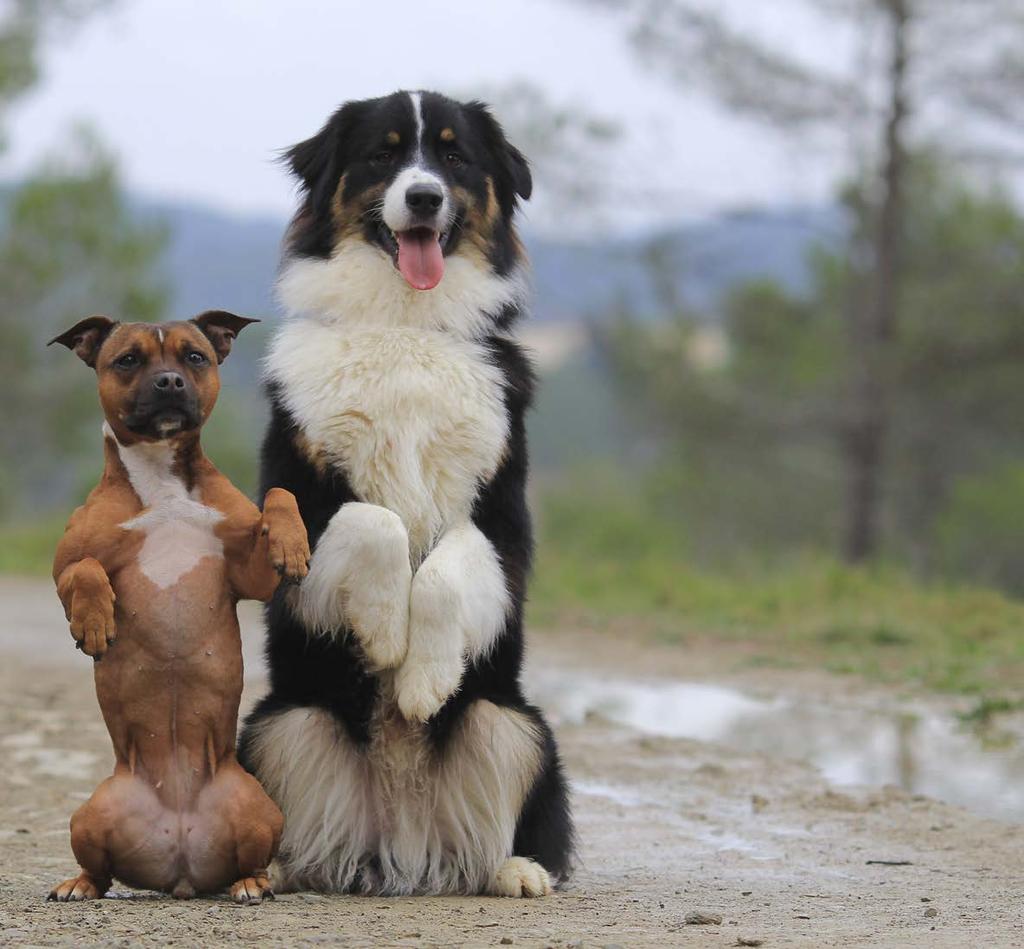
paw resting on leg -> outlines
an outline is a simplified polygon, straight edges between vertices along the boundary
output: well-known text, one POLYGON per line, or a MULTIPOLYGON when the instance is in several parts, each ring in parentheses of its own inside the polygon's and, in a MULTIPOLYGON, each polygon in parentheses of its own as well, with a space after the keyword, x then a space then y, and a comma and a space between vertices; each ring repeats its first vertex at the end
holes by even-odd
POLYGON ((334 515, 317 544, 310 563, 310 571, 299 590, 298 613, 310 628, 320 633, 330 633, 346 625, 350 626, 361 645, 371 670, 379 670, 396 667, 405 656, 407 645, 411 575, 408 534, 400 518, 390 510, 374 505, 354 502, 345 505, 334 515))
POLYGON ((464 524, 447 532, 416 573, 411 592, 408 654, 396 677, 396 694, 399 707, 405 718, 425 721, 435 715, 460 685, 466 662, 486 653, 505 625, 509 602, 503 571, 492 545, 473 524, 464 524))
POLYGON ((539 897, 549 895, 553 890, 549 875, 543 866, 533 860, 522 857, 511 857, 497 870, 490 889, 492 895, 517 898, 526 897, 539 897))
POLYGON ((439 711, 446 701, 459 687, 464 669, 464 638, 456 621, 459 592, 449 576, 428 559, 417 573, 412 586, 410 606, 410 650, 396 677, 396 696, 400 711, 406 719, 426 721, 439 711))
POLYGON ((279 488, 272 488, 265 497, 262 517, 261 532, 268 540, 268 555, 273 566, 286 581, 299 582, 307 575, 310 557, 307 534, 294 497, 290 492, 279 488))

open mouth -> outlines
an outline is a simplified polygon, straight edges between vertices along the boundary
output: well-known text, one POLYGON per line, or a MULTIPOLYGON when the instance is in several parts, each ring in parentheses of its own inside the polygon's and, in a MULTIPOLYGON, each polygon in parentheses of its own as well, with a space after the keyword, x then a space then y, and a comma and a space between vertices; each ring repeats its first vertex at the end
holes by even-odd
POLYGON ((126 426, 132 431, 140 435, 165 439, 191 429, 195 427, 195 419, 192 413, 183 408, 167 407, 152 413, 145 413, 126 418, 126 426))
POLYGON ((442 280, 444 269, 444 251, 449 239, 450 231, 443 233, 428 227, 416 227, 395 233, 381 221, 378 228, 382 244, 391 255, 397 268, 410 286, 417 290, 431 290, 442 280))

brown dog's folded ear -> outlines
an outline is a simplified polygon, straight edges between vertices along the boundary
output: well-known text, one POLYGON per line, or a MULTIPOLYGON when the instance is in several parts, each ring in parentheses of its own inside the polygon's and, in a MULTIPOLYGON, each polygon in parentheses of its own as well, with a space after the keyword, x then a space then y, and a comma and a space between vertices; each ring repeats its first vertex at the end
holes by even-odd
POLYGON ((204 334, 210 341, 216 353, 218 363, 222 363, 231 350, 232 342, 239 332, 251 323, 261 322, 257 319, 246 318, 221 310, 211 310, 197 316, 191 320, 204 334))
POLYGON ((98 354, 103 342, 118 322, 102 315, 94 315, 80 321, 68 330, 49 341, 47 345, 59 343, 71 350, 89 366, 94 368, 98 354))

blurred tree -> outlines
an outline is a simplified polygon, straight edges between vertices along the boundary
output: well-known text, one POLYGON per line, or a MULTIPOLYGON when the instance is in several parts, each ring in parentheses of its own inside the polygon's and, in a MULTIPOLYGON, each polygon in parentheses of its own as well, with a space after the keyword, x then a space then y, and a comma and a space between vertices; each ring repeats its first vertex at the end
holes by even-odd
POLYGON ((76 23, 101 6, 109 4, 110 0, 4 0, 0 12, 0 147, 3 143, 2 130, 7 110, 13 102, 35 84, 40 77, 39 51, 42 41, 48 30, 76 23))
MULTIPOLYGON (((0 376, 4 377, 8 416, 0 436, 0 510, 20 501, 53 500, 77 485, 76 453, 82 446, 82 420, 95 415, 94 381, 89 373, 44 349, 45 341, 92 312, 104 312, 124 320, 155 320, 163 316, 168 293, 156 269, 167 238, 163 226, 139 221, 131 211, 121 188, 114 160, 88 132, 79 131, 59 161, 51 161, 5 196, 3 226, 0 236, 0 376)), ((95 457, 95 432, 88 432, 89 458, 95 457)))
POLYGON ((846 143, 858 192, 857 225, 843 274, 843 331, 850 358, 845 360, 843 443, 847 485, 842 551, 851 562, 871 558, 879 551, 882 489, 891 444, 897 357, 904 320, 909 205, 907 180, 909 148, 926 143, 958 157, 998 163, 1022 158, 1015 136, 1024 125, 1024 8, 1017 0, 797 0, 796 6, 820 20, 817 30, 831 39, 827 45, 801 49, 789 35, 776 41, 757 38, 753 30, 741 28, 722 6, 701 0, 588 0, 623 15, 632 45, 646 63, 664 72, 687 91, 703 85, 737 113, 764 121, 788 134, 804 130, 826 131, 846 143))
MULTIPOLYGON (((675 302, 667 325, 621 318, 613 327, 606 351, 634 394, 680 447, 680 467, 717 494, 747 478, 743 493, 731 489, 729 509, 718 512, 724 532, 748 542, 819 542, 837 529, 831 522, 851 425, 858 421, 861 407, 845 385, 862 354, 849 346, 848 288, 860 267, 857 247, 875 223, 874 207, 861 186, 850 187, 842 197, 853 223, 846 247, 815 254, 814 285, 808 298, 793 297, 769 282, 738 287, 723 309, 727 354, 724 359, 702 360, 697 343, 708 330, 706 319, 675 302), (759 523, 764 536, 751 535, 759 523)), ((952 550, 954 534, 967 548, 984 544, 980 533, 971 534, 962 516, 943 522, 952 494, 963 479, 978 479, 1019 459, 1024 451, 1024 393, 1020 369, 1024 354, 1024 218, 1005 193, 970 186, 935 159, 911 159, 904 182, 906 204, 901 269, 900 332, 886 349, 888 460, 882 514, 892 533, 889 549, 908 555, 921 568, 931 567, 936 529, 944 522, 944 561, 966 568, 966 559, 952 550)), ((1004 578, 1021 567, 999 563, 985 574, 1004 578)), ((976 492, 960 496, 962 510, 977 507, 976 492)), ((1000 482, 1017 488, 1020 475, 1000 482)))

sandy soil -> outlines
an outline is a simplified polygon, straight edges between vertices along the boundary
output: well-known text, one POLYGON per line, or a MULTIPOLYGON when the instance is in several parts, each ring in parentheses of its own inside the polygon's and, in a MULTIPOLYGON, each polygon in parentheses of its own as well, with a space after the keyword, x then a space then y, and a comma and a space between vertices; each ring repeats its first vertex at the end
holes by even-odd
MULTIPOLYGON (((566 762, 573 781, 583 861, 572 886, 551 898, 527 902, 484 898, 380 899, 291 894, 259 907, 239 907, 221 898, 178 903, 168 898, 138 894, 77 905, 44 903, 49 888, 74 870, 66 831, 68 816, 108 771, 112 757, 92 689, 90 662, 73 648, 51 588, 46 583, 0 580, 0 840, 3 856, 0 895, 0 945, 135 945, 576 946, 1023 946, 1022 830, 890 788, 836 791, 806 765, 692 741, 646 737, 598 722, 559 727, 566 762), (720 922, 687 923, 694 912, 722 918, 720 922)), ((580 633, 535 635, 531 660, 546 669, 591 667, 595 674, 713 674, 714 658, 591 640, 580 633)), ((261 693, 256 612, 247 610, 248 703, 261 693)), ((828 690, 828 679, 776 680, 770 688, 828 690)))

